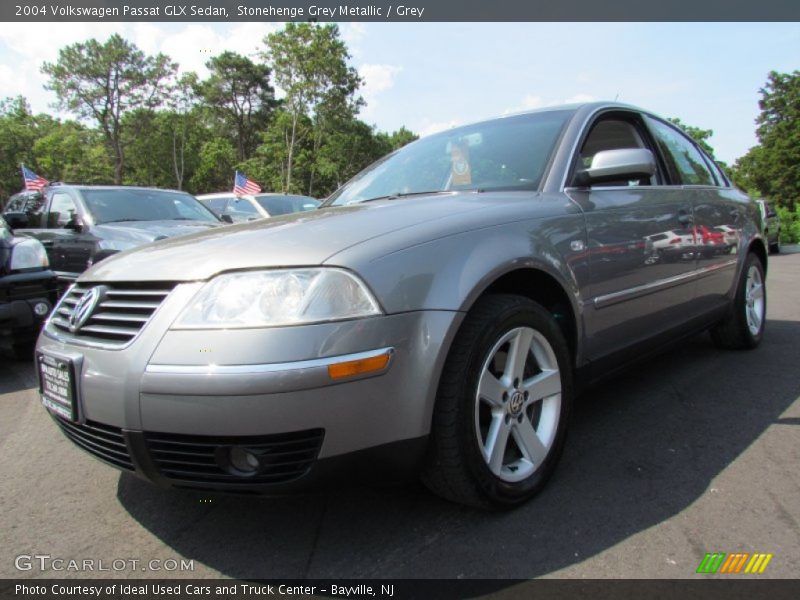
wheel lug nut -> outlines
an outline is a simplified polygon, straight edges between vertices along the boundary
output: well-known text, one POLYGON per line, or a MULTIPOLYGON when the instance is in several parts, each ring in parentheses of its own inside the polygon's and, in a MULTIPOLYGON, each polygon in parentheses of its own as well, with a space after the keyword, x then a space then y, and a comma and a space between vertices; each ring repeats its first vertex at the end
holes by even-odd
POLYGON ((505 416, 505 422, 507 425, 510 421, 510 416, 511 415, 507 414, 505 416))
POLYGON ((508 394, 507 392, 503 392, 502 399, 503 402, 506 402, 508 399, 508 394))
POLYGON ((521 413, 517 418, 518 423, 520 423, 521 424, 523 420, 523 416, 521 413))
POLYGON ((520 381, 517 377, 514 381, 514 388, 518 388, 519 386, 519 381, 520 381))

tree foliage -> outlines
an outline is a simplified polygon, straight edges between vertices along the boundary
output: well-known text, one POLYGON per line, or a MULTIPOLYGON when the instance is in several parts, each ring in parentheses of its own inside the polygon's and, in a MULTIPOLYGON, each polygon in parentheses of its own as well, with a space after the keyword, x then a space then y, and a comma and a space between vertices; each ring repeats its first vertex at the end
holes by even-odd
POLYGON ((166 91, 164 83, 176 73, 177 65, 164 55, 148 56, 134 45, 117 34, 113 34, 104 44, 94 39, 64 47, 59 52, 58 60, 54 63, 45 63, 41 71, 50 77, 47 88, 55 92, 59 98, 58 107, 74 113, 80 118, 96 121, 112 154, 114 161, 114 183, 122 183, 125 153, 122 141, 124 116, 130 110, 137 108, 155 108, 162 102, 166 91))
POLYGON ((776 203, 793 209, 800 198, 800 70, 789 73, 770 72, 765 85, 760 91, 761 97, 759 105, 761 111, 756 121, 757 126, 756 133, 760 144, 750 150, 736 162, 736 180, 739 185, 770 199, 776 203))
MULTIPOLYGON (((329 129, 342 121, 354 118, 363 102, 356 94, 361 84, 361 80, 356 70, 346 64, 350 57, 336 24, 319 25, 312 23, 288 23, 283 30, 268 35, 265 39, 267 49, 262 56, 273 64, 276 83, 285 92, 284 107, 289 117, 289 127, 285 130, 284 143, 286 147, 283 190, 292 189, 297 148, 307 138, 312 136, 312 153, 318 152, 324 136, 329 129), (303 127, 303 117, 309 117, 311 126, 303 127)), ((309 193, 313 193, 315 170, 312 163, 308 186, 309 193)))
POLYGON ((270 83, 271 69, 265 64, 256 64, 251 59, 232 52, 227 51, 207 61, 207 66, 211 73, 209 77, 194 88, 203 101, 220 120, 221 130, 228 133, 236 148, 239 162, 246 160, 255 149, 257 142, 257 132, 265 129, 276 103, 273 89, 270 83))
POLYGON ((362 83, 336 25, 288 24, 284 30, 266 38, 264 51, 256 60, 227 51, 208 60, 209 75, 202 80, 193 72, 177 77, 177 66, 165 55, 149 56, 117 34, 102 42, 93 39, 62 48, 56 61, 41 68, 49 77, 47 86, 59 96, 58 108, 75 116, 77 120, 60 120, 44 114, 33 114, 24 98, 0 100, 0 198, 4 199, 21 188, 20 163, 24 163, 47 179, 89 184, 116 183, 183 189, 196 194, 231 190, 234 169, 243 170, 266 190, 326 196, 370 163, 417 138, 406 127, 392 133, 380 132, 357 117, 363 101, 357 93, 362 83), (286 96, 276 100, 273 84, 281 88, 286 96))

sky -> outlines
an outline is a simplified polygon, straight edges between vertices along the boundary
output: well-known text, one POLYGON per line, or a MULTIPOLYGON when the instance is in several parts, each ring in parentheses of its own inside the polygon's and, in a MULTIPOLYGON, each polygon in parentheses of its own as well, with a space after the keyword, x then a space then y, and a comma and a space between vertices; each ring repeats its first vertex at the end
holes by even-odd
MULTIPOLYGON (((643 107, 665 117, 677 117, 687 124, 715 131, 711 141, 718 159, 731 163, 756 143, 754 119, 758 116, 759 91, 771 70, 789 72, 800 69, 800 23, 340 23, 354 65, 365 81, 361 93, 367 103, 360 117, 382 130, 393 131, 403 126, 423 135, 464 123, 553 104, 613 99, 643 107)), ((256 58, 264 36, 282 26, 275 23, 23 23, 4 23, 0 31, 0 97, 24 95, 35 110, 65 116, 54 109, 55 96, 43 88, 46 78, 39 72, 42 62, 56 60, 59 47, 93 37, 103 39, 118 32, 148 53, 163 52, 179 63, 181 70, 193 70, 204 76, 207 58, 228 49, 256 58)))

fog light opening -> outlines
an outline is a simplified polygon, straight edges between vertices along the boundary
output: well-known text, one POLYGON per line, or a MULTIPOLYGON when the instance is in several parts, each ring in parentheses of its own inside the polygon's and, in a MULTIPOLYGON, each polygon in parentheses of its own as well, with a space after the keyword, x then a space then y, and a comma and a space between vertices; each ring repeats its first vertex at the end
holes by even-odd
POLYGON ((228 458, 231 466, 238 474, 245 475, 251 475, 257 473, 260 466, 260 462, 259 457, 249 450, 241 447, 236 446, 231 448, 228 453, 228 458))

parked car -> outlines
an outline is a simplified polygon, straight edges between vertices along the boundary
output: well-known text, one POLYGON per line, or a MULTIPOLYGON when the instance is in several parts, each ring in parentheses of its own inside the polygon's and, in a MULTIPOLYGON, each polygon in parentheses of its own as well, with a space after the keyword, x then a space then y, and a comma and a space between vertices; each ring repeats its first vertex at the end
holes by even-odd
POLYGON ((766 200, 756 200, 759 207, 764 230, 764 234, 768 241, 769 252, 776 254, 780 252, 780 219, 776 211, 766 200))
POLYGON ((694 141, 668 122, 642 110, 615 103, 594 103, 515 115, 448 130, 407 145, 362 171, 312 212, 246 223, 153 245, 112 257, 90 268, 62 300, 40 336, 37 355, 45 405, 66 437, 100 459, 167 487, 280 494, 348 476, 369 479, 402 471, 419 472, 429 487, 446 498, 476 506, 511 507, 528 499, 543 487, 561 455, 575 391, 685 336, 707 330, 721 348, 755 348, 765 333, 767 249, 756 204, 734 186, 694 141), (695 253, 690 260, 654 263, 645 260, 648 235, 724 225, 741 232, 736 254, 695 253), (56 380, 70 383, 54 391, 56 380))
POLYGON ((51 266, 61 281, 71 283, 88 267, 113 254, 154 241, 201 231, 221 225, 220 220, 192 196, 184 192, 147 188, 115 186, 57 185, 46 188, 38 200, 10 201, 4 212, 5 217, 17 234, 35 237, 46 247, 51 266))
POLYGON ((319 200, 306 196, 270 193, 238 196, 230 192, 223 193, 207 194, 197 196, 198 200, 214 212, 219 217, 232 223, 236 223, 306 211, 315 210, 320 204, 319 200))
POLYGON ((19 359, 33 359, 33 348, 41 326, 54 305, 56 297, 55 275, 49 270, 47 257, 44 247, 36 239, 14 236, 5 220, 0 216, 0 336, 5 346, 9 347, 19 359))
POLYGON ((657 257, 661 261, 694 260, 697 250, 695 233, 692 228, 687 228, 680 230, 673 230, 662 232, 647 236, 645 239, 649 242, 649 246, 652 250, 651 256, 657 257))

